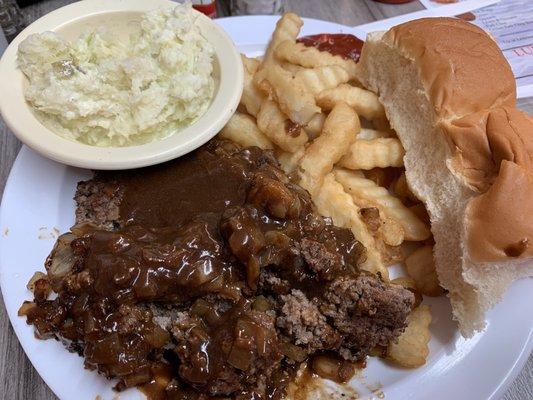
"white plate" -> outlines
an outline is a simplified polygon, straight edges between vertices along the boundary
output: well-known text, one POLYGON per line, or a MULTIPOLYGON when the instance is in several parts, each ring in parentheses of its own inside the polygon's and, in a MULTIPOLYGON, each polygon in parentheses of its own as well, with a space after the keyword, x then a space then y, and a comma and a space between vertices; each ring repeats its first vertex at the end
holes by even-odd
MULTIPOLYGON (((24 146, 17 158, 6 187, 0 213, 0 283, 8 313, 16 333, 27 355, 43 379, 62 400, 94 400, 98 394, 104 400, 145 398, 137 390, 131 390, 118 396, 112 390, 112 384, 95 373, 84 370, 82 358, 67 352, 59 342, 36 340, 33 335, 33 328, 27 325, 24 318, 17 317, 17 310, 24 300, 30 299, 31 295, 25 285, 36 270, 43 270, 43 261, 53 246, 56 235, 54 229, 63 232, 73 224, 74 206, 72 199, 77 181, 92 176, 89 171, 67 167, 42 158, 24 146)), ((376 358, 369 359, 367 368, 351 382, 361 398, 378 398, 393 399, 472 400, 499 399, 508 383, 512 382, 532 351, 533 314, 530 309, 533 302, 533 280, 523 280, 512 285, 503 302, 489 313, 487 330, 466 341, 459 336, 450 317, 450 308, 446 299, 426 300, 432 307, 433 316, 431 352, 427 365, 415 370, 405 370, 393 367, 376 358)), ((243 17, 218 21, 242 48, 249 53, 261 52, 275 25, 275 17, 243 17)), ((303 34, 346 31, 350 28, 322 21, 306 20, 303 34)))

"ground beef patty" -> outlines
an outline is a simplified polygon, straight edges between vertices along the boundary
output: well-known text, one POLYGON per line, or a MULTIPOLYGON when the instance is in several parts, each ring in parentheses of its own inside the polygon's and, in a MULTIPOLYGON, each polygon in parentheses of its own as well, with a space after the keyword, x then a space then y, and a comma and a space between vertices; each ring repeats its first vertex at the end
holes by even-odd
POLYGON ((372 348, 396 339, 403 329, 414 300, 412 293, 359 270, 358 266, 365 258, 365 250, 349 230, 333 226, 331 221, 317 215, 308 193, 292 183, 279 168, 271 153, 255 148, 240 149, 228 142, 213 141, 194 153, 163 165, 127 172, 97 173, 94 179, 79 183, 75 198, 77 226, 59 239, 47 262, 48 275, 36 282, 35 302, 26 305, 24 312, 41 338, 56 337, 72 344, 70 348, 86 356, 86 366, 118 381, 117 390, 137 386, 164 399, 203 399, 207 396, 222 396, 242 400, 263 398, 280 399, 288 382, 302 363, 318 354, 332 354, 349 362, 358 362, 364 359, 372 348), (52 289, 59 295, 51 301, 42 288, 52 289))
POLYGON ((102 228, 111 230, 119 227, 119 216, 120 211, 119 207, 123 193, 119 186, 116 182, 108 182, 97 178, 87 181, 78 182, 76 193, 74 199, 76 203, 76 210, 75 214, 76 220, 76 224, 90 223, 102 228))

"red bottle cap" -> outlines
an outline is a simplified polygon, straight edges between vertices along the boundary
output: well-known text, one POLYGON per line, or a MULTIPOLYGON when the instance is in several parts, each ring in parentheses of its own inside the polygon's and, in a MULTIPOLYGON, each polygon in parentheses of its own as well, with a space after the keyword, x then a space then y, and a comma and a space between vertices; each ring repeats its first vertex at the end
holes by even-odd
POLYGON ((194 8, 199 11, 211 18, 216 18, 217 14, 216 7, 216 1, 214 0, 211 3, 207 4, 194 4, 193 7, 194 8))

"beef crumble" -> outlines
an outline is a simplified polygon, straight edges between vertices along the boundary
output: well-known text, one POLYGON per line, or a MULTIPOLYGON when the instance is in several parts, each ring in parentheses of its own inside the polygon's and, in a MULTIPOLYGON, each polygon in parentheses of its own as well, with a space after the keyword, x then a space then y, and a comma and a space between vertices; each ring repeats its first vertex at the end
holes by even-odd
POLYGON ((159 166, 126 172, 98 173, 92 180, 78 184, 76 216, 78 224, 60 238, 46 262, 47 275, 33 281, 35 300, 24 304, 21 310, 40 338, 57 338, 85 358, 85 366, 111 378, 118 378, 117 390, 138 386, 154 399, 194 399, 227 398, 249 400, 282 398, 287 384, 301 364, 314 356, 329 352, 349 362, 361 362, 373 347, 386 344, 398 337, 413 303, 413 295, 399 286, 390 285, 357 269, 365 254, 364 248, 348 230, 333 226, 330 220, 317 216, 308 193, 288 180, 271 154, 256 148, 240 149, 228 142, 212 141, 192 154, 159 166), (58 294, 53 300, 49 295, 51 291, 58 294))

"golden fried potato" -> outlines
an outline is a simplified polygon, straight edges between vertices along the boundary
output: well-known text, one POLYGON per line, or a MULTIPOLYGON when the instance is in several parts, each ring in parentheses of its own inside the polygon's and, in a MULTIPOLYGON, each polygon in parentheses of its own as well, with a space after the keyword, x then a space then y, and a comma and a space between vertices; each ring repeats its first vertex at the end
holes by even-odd
POLYGON ((373 181, 356 176, 350 171, 343 169, 336 169, 335 176, 338 182, 342 184, 345 190, 352 195, 355 203, 361 206, 375 205, 387 217, 395 220, 402 226, 405 236, 405 240, 416 241, 421 241, 427 239, 431 234, 429 228, 411 211, 397 198, 391 195, 387 189, 376 185, 373 181))
POLYGON ((300 164, 301 174, 300 185, 312 194, 316 194, 322 183, 323 178, 333 169, 334 164, 338 162, 348 149, 353 142, 360 128, 360 123, 357 114, 349 107, 343 103, 339 103, 331 112, 325 121, 322 134, 311 143, 306 150, 300 164))
POLYGON ((360 217, 366 225, 370 233, 374 236, 376 247, 380 254, 384 265, 389 266, 401 262, 405 259, 405 255, 401 245, 404 240, 404 232, 400 225, 395 221, 389 218, 383 218, 377 207, 364 207, 359 210, 360 217))
POLYGON ((295 171, 298 167, 299 163, 305 152, 305 149, 302 145, 297 151, 293 153, 285 151, 278 151, 276 154, 277 159, 280 163, 281 167, 286 174, 289 174, 295 171))
POLYGON ((257 126, 254 118, 248 115, 242 113, 236 112, 231 118, 219 134, 219 137, 230 140, 244 147, 255 146, 265 149, 273 149, 274 147, 273 143, 263 134, 257 126))
POLYGON ((287 61, 293 64, 299 65, 306 68, 312 68, 324 66, 335 65, 343 67, 353 79, 355 77, 356 63, 352 60, 347 60, 339 56, 335 56, 328 52, 321 51, 314 47, 306 46, 305 44, 296 42, 292 40, 288 40, 279 44, 276 49, 275 53, 278 59, 287 61))
POLYGON ((370 140, 356 140, 352 145, 348 153, 340 160, 339 165, 346 168, 353 169, 358 169, 369 170, 374 168, 403 167, 403 159, 405 152, 399 139, 393 138, 378 138, 370 140))
POLYGON ((386 218, 382 220, 382 224, 379 230, 380 235, 385 244, 392 246, 398 246, 402 244, 404 240, 405 234, 403 229, 401 225, 396 221, 390 218, 386 218))
POLYGON ((278 21, 262 61, 254 77, 254 82, 257 87, 265 89, 264 81, 265 79, 266 73, 271 66, 279 64, 279 60, 275 57, 275 50, 279 44, 285 41, 295 41, 298 36, 303 23, 300 17, 294 13, 288 12, 283 15, 278 21))
POLYGON ((403 263, 405 259, 405 252, 402 246, 404 244, 397 246, 392 246, 385 244, 381 238, 378 242, 378 250, 380 251, 384 265, 389 266, 396 264, 403 263))
POLYGON ((380 131, 373 129, 366 128, 362 128, 358 135, 357 136, 357 140, 371 140, 381 138, 389 138, 394 136, 391 131, 380 131))
POLYGON ((334 174, 329 174, 323 179, 323 183, 316 194, 313 199, 319 213, 324 216, 331 218, 335 225, 349 229, 352 231, 356 239, 364 245, 366 249, 366 260, 360 267, 365 270, 376 274, 380 273, 384 280, 388 280, 388 271, 384 266, 379 252, 376 247, 375 239, 362 219, 359 213, 359 208, 354 204, 350 195, 345 192, 342 186, 335 179, 334 174))
POLYGON ((294 77, 298 72, 307 69, 299 65, 293 64, 290 64, 292 63, 282 61, 280 64, 281 67, 292 74, 294 77))
POLYGON ((277 101, 280 109, 294 122, 303 126, 307 124, 315 115, 320 113, 321 109, 317 106, 312 94, 301 80, 293 76, 290 72, 285 70, 279 65, 273 65, 266 67, 263 71, 264 75, 264 79, 259 82, 259 87, 266 92, 277 101))
POLYGON ((244 106, 247 112, 252 116, 256 117, 265 98, 264 93, 259 90, 254 83, 254 76, 260 64, 260 60, 246 57, 245 55, 241 55, 244 67, 244 85, 240 105, 244 106))
POLYGON ((320 92, 317 96, 317 104, 325 110, 331 109, 340 101, 344 102, 354 109, 361 116, 370 121, 379 120, 385 118, 385 111, 382 105, 379 101, 377 95, 367 90, 347 84, 337 85, 320 92))
POLYGON ((417 202, 419 201, 416 197, 412 192, 409 187, 406 179, 405 172, 403 172, 396 181, 393 185, 392 189, 397 196, 403 201, 406 202, 410 201, 411 202, 417 202))
POLYGON ((269 64, 275 59, 275 51, 279 44, 285 41, 290 41, 294 42, 298 36, 303 23, 300 17, 294 13, 288 12, 281 17, 277 23, 270 42, 265 53, 263 60, 263 64, 260 68, 269 64))
POLYGON ((306 132, 299 126, 295 124, 285 115, 282 112, 274 101, 270 100, 265 100, 262 105, 257 117, 257 126, 271 141, 282 149, 289 152, 295 152, 301 148, 308 140, 306 132))
POLYGON ((440 285, 436 271, 435 266, 432 246, 425 246, 414 251, 405 261, 407 271, 410 277, 414 280, 419 291, 425 295, 435 297, 443 295, 444 291, 440 285))
MULTIPOLYGON (((303 83, 308 91, 312 93, 315 96, 328 89, 336 88, 339 84, 348 82, 352 78, 348 72, 343 67, 336 65, 330 65, 309 69, 305 69, 297 73, 295 77, 303 83)), ((333 107, 328 108, 330 111, 333 107)))
POLYGON ((308 123, 305 128, 305 129, 308 134, 310 140, 313 140, 321 134, 324 124, 326 118, 326 114, 322 113, 318 114, 316 114, 308 123))
POLYGON ((247 74, 253 75, 258 69, 261 63, 261 60, 257 58, 252 58, 248 57, 244 54, 241 54, 241 58, 245 70, 247 74))
POLYGON ((400 335, 397 343, 391 343, 387 350, 387 359, 402 367, 411 368, 416 368, 424 365, 429 354, 429 349, 428 344, 430 340, 430 335, 429 326, 431 322, 431 314, 428 306, 422 305, 413 310, 407 319, 408 325, 403 334, 400 335))

